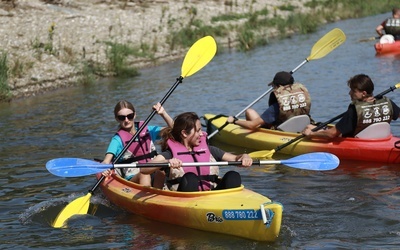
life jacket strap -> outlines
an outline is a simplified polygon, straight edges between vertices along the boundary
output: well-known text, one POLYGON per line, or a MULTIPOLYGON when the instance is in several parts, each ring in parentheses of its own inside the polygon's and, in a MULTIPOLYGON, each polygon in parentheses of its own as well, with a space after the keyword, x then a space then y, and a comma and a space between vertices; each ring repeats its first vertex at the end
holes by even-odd
POLYGON ((158 155, 157 150, 156 152, 155 150, 147 154, 135 157, 132 157, 122 161, 120 163, 124 164, 129 163, 135 162, 146 159, 150 159, 158 155))

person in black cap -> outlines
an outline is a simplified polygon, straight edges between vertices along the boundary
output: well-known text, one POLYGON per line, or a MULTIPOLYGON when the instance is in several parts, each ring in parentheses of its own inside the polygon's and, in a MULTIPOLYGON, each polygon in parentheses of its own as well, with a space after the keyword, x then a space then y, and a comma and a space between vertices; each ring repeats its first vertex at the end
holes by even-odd
POLYGON ((311 99, 308 91, 305 86, 300 83, 295 82, 293 76, 288 72, 282 71, 275 74, 272 82, 268 84, 268 85, 273 87, 273 91, 270 95, 269 102, 269 107, 265 110, 261 116, 253 109, 250 108, 246 110, 246 120, 239 120, 235 117, 231 116, 227 117, 227 122, 239 125, 239 126, 253 130, 260 127, 274 129, 285 121, 294 116, 305 114, 309 115, 311 106, 311 99))

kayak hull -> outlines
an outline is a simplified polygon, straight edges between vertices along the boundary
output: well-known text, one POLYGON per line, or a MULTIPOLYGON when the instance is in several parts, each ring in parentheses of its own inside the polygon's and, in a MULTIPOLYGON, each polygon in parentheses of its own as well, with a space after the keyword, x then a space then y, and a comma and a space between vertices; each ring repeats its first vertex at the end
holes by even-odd
MULTIPOLYGON (((131 213, 135 214, 158 221, 200 230, 220 233, 237 236, 258 241, 275 241, 279 234, 281 225, 283 206, 279 203, 273 202, 267 197, 242 187, 224 190, 197 192, 182 192, 163 190, 147 187, 125 180, 118 176, 112 175, 101 182, 100 186, 105 196, 113 203, 119 207, 131 213), (268 221, 264 223, 263 216, 268 221), (266 213, 262 213, 262 206, 266 213)), ((98 179, 102 176, 97 175, 98 179)))
MULTIPOLYGON (((279 150, 279 153, 292 156, 308 153, 317 152, 326 152, 334 154, 341 160, 355 160, 388 163, 400 163, 400 149, 395 148, 395 143, 400 141, 400 138, 391 135, 385 138, 377 139, 341 138, 342 137, 329 140, 325 139, 314 139, 302 138, 279 150)), ((267 150, 272 150, 302 135, 298 133, 293 133, 267 129, 259 129, 252 131, 233 124, 229 124, 221 131, 211 138, 212 142, 219 142, 224 144, 242 148, 248 152, 267 150)), ((211 121, 213 131, 223 126, 227 118, 222 117, 211 121)), ((212 119, 215 115, 207 113, 204 117, 206 121, 212 119)))
POLYGON ((374 45, 376 53, 380 55, 385 54, 391 54, 400 53, 400 41, 396 41, 392 43, 379 43, 379 42, 374 45))

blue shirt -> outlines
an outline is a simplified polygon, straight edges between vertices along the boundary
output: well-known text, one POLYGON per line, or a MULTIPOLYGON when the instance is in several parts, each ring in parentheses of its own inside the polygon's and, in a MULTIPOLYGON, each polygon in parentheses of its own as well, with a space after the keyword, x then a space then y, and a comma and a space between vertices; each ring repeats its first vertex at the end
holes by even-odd
MULTIPOLYGON (((113 154, 114 156, 118 156, 121 151, 122 153, 123 147, 123 143, 119 135, 117 134, 115 134, 112 138, 107 150, 106 153, 113 154)), ((157 126, 148 126, 148 130, 150 134, 151 139, 153 142, 160 139, 160 132, 163 127, 157 126)))
POLYGON ((268 107, 269 108, 265 110, 260 117, 264 122, 266 124, 273 125, 278 119, 279 111, 279 107, 278 103, 274 103, 268 107))

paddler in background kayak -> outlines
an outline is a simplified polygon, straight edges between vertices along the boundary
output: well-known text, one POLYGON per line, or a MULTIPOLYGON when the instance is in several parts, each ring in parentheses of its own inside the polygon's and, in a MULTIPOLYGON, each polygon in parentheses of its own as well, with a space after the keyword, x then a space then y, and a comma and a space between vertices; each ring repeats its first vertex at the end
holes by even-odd
POLYGON ((376 31, 379 36, 380 38, 381 36, 381 43, 390 43, 395 41, 396 40, 400 40, 400 8, 393 8, 392 13, 392 17, 386 19, 380 24, 376 27, 376 31), (383 32, 384 30, 385 34, 383 32))
POLYGON ((373 95, 374 85, 370 77, 364 74, 359 74, 350 78, 347 83, 350 89, 349 94, 352 101, 348 107, 348 109, 339 122, 333 126, 325 130, 320 130, 313 132, 314 125, 309 125, 304 129, 302 134, 310 138, 329 138, 329 139, 341 136, 342 137, 353 137, 370 125, 380 122, 391 122, 391 120, 397 120, 400 114, 400 108, 392 101, 388 98, 384 96, 380 99, 375 99, 373 95))
POLYGON ((272 82, 267 85, 274 87, 273 91, 270 95, 269 102, 269 107, 265 110, 261 116, 253 109, 247 109, 245 115, 247 120, 240 120, 230 115, 227 119, 227 123, 232 123, 248 129, 254 130, 260 127, 274 129, 291 117, 305 114, 310 116, 311 100, 310 95, 306 87, 302 84, 294 81, 293 75, 288 72, 282 71, 275 74, 272 82))
MULTIPOLYGON (((207 134, 201 130, 201 126, 200 119, 196 113, 191 112, 187 112, 179 115, 175 118, 173 127, 167 127, 161 131, 162 140, 161 145, 162 151, 149 163, 169 163, 170 167, 165 169, 167 179, 166 182, 167 188, 171 190, 186 192, 215 190, 239 187, 241 184, 241 178, 239 173, 235 171, 228 171, 220 180, 218 166, 212 166, 212 162, 219 161, 241 161, 243 167, 248 167, 252 165, 252 158, 247 154, 235 155, 224 151, 207 143, 207 134), (210 166, 188 167, 182 167, 182 162, 210 162, 210 166)), ((149 168, 141 168, 141 174, 150 174, 161 169, 160 167, 155 167, 149 168)), ((163 188, 164 180, 156 180, 153 187, 163 188)))
MULTIPOLYGON (((133 104, 125 100, 122 100, 117 103, 114 109, 114 116, 119 125, 117 133, 113 136, 109 145, 104 159, 101 163, 109 164, 118 156, 125 146, 143 123, 142 121, 138 122, 135 122, 136 112, 133 104)), ((130 146, 118 163, 130 163, 134 162, 145 163, 150 161, 157 154, 155 145, 153 141, 159 138, 159 134, 162 128, 158 126, 146 126, 134 142, 130 146)), ((128 180, 148 186, 151 186, 151 176, 142 174, 138 168, 121 168, 123 169, 108 170, 104 171, 102 175, 106 176, 110 175, 112 171, 116 171, 119 175, 128 180)), ((173 127, 173 119, 168 114, 159 102, 152 107, 164 120, 168 126, 173 127)))

